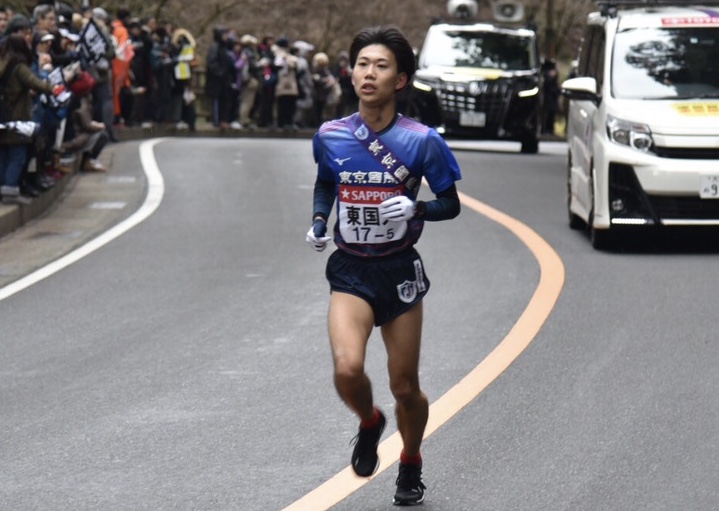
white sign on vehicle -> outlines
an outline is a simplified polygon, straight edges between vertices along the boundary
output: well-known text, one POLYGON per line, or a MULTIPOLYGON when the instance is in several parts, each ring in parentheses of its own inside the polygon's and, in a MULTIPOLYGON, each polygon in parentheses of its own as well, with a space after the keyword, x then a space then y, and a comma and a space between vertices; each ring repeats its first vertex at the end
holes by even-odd
POLYGON ((701 199, 719 199, 719 175, 702 175, 701 177, 699 191, 701 199))
POLYGON ((460 114, 460 125, 465 126, 480 127, 484 127, 486 124, 486 115, 484 112, 462 111, 460 114))

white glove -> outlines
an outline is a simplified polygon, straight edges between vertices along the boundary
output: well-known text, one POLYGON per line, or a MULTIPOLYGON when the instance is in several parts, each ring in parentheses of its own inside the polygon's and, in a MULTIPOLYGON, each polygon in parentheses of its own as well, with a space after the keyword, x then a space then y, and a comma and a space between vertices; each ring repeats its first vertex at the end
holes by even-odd
POLYGON ((325 236, 327 228, 326 229, 326 224, 323 220, 317 219, 307 233, 306 237, 306 241, 312 246, 315 251, 321 252, 326 249, 328 242, 333 238, 330 236, 325 236))
POLYGON ((404 195, 400 195, 384 200, 379 206, 379 214, 382 219, 396 222, 407 221, 414 217, 415 213, 415 203, 410 199, 404 195))

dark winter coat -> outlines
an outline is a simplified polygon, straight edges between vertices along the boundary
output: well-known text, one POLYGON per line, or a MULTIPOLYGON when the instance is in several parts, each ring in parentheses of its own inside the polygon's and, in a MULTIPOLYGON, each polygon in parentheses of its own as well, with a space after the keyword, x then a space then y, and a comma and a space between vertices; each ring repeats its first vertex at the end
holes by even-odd
POLYGON ((233 58, 227 44, 223 39, 228 30, 217 27, 214 31, 214 41, 208 51, 206 66, 206 75, 205 92, 207 96, 215 98, 231 89, 232 85, 235 81, 236 71, 233 58))
MULTIPOLYGON (((31 90, 48 94, 52 94, 52 85, 48 82, 41 80, 28 65, 22 62, 16 63, 14 68, 8 62, 3 62, 0 66, 3 76, 5 72, 10 72, 4 90, 5 104, 11 121, 28 121, 32 119, 31 113, 33 104, 31 90)), ((0 144, 5 145, 30 143, 31 139, 7 130, 1 130, 0 135, 0 144)))

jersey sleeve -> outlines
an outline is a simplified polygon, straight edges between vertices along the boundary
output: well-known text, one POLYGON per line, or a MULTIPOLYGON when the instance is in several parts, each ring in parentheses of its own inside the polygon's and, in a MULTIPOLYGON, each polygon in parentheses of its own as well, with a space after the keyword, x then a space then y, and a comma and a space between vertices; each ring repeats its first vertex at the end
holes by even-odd
POLYGON ((327 181, 334 182, 334 176, 332 171, 328 164, 325 146, 319 133, 316 133, 313 138, 313 155, 318 167, 318 171, 317 178, 322 181, 327 181))
POLYGON ((457 161, 444 139, 432 128, 427 135, 424 162, 424 175, 433 193, 437 194, 448 189, 457 181, 461 180, 461 172, 457 161))

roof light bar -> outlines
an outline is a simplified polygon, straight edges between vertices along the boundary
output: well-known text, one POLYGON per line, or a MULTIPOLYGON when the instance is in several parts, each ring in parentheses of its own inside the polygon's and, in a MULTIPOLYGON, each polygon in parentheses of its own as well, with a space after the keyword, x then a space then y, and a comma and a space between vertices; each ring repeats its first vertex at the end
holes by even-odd
POLYGON ((719 0, 594 0, 600 11, 603 16, 616 17, 620 8, 652 7, 657 7, 661 6, 670 7, 712 7, 719 6, 719 0))

